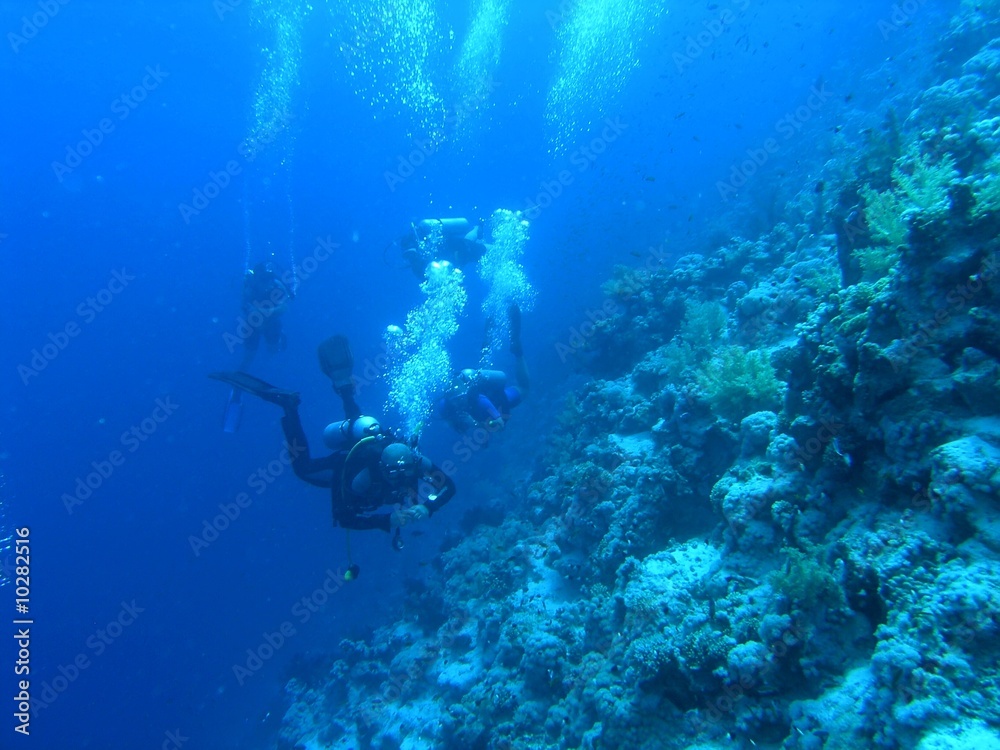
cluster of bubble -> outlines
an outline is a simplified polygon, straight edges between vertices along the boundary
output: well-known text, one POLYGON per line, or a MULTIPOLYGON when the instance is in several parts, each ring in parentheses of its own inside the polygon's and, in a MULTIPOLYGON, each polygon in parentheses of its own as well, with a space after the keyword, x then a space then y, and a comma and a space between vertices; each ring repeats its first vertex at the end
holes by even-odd
POLYGON ((430 76, 431 71, 438 69, 440 60, 450 54, 452 34, 440 30, 434 8, 430 0, 355 0, 346 4, 341 0, 326 0, 339 29, 331 35, 336 41, 355 93, 379 111, 409 120, 409 137, 429 138, 436 144, 443 138, 445 106, 441 95, 430 76))
POLYGON ((556 155, 566 152, 590 130, 595 122, 614 114, 611 110, 634 69, 640 65, 640 52, 657 23, 666 13, 665 0, 575 0, 575 4, 564 16, 556 30, 559 41, 559 57, 557 78, 549 92, 546 110, 546 118, 552 131, 551 148, 556 155))
POLYGON ((248 141, 251 148, 260 144, 269 144, 287 125, 293 92, 298 84, 301 55, 301 37, 303 20, 308 6, 300 0, 287 0, 281 3, 274 0, 257 0, 251 7, 251 16, 255 24, 273 41, 261 50, 264 60, 261 76, 254 98, 252 119, 248 141))
POLYGON ((456 98, 451 118, 457 125, 488 101, 495 85, 493 74, 499 62, 503 47, 504 32, 509 22, 511 0, 479 0, 473 12, 471 24, 462 46, 455 71, 454 91, 456 98))
MULTIPOLYGON (((412 436, 419 435, 432 414, 435 399, 449 384, 451 377, 451 363, 446 344, 458 330, 460 317, 464 310, 467 299, 461 270, 444 261, 434 261, 429 265, 420 289, 426 298, 421 305, 408 313, 404 327, 388 326, 385 339, 392 366, 388 372, 389 392, 388 403, 399 412, 405 431, 412 436)), ((439 226, 421 244, 420 250, 435 258, 443 245, 443 234, 439 226)))
POLYGON ((522 217, 521 213, 505 209, 497 209, 490 218, 490 234, 491 240, 478 264, 478 273, 487 286, 488 292, 482 304, 483 311, 489 325, 488 336, 482 356, 482 365, 490 364, 494 354, 502 349, 509 339, 510 334, 507 311, 512 304, 516 304, 523 312, 529 310, 534 303, 535 293, 520 262, 529 236, 529 222, 522 217))
POLYGON ((251 19, 269 41, 261 50, 263 61, 259 83, 254 95, 248 136, 241 146, 240 153, 248 162, 246 175, 243 181, 243 200, 245 247, 244 268, 249 269, 254 263, 254 256, 277 258, 279 254, 276 249, 282 243, 269 241, 264 244, 269 250, 255 253, 251 217, 261 215, 269 207, 283 204, 288 210, 287 267, 295 267, 294 242, 294 211, 290 189, 290 164, 294 141, 291 133, 283 134, 293 116, 291 112, 293 95, 299 81, 302 27, 305 14, 311 8, 302 0, 255 0, 251 7, 251 19))

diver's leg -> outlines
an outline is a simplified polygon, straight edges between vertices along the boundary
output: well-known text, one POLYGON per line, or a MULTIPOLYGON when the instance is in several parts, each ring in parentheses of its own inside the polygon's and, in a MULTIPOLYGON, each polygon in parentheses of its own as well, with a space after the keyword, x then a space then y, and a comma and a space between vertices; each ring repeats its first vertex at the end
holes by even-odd
POLYGON ((530 388, 530 380, 521 342, 521 313, 519 307, 515 304, 511 304, 508 309, 511 337, 510 351, 515 357, 515 377, 522 397, 526 395, 530 388))
POLYGON ((515 357, 516 366, 515 367, 515 376, 517 384, 521 392, 522 397, 526 395, 530 388, 530 380, 528 371, 525 360, 524 355, 515 357))
POLYGON ((276 312, 263 324, 263 332, 268 348, 269 354, 275 354, 285 349, 283 342, 284 335, 282 331, 282 327, 280 317, 276 312))
POLYGON ((260 344, 260 330, 255 328, 247 338, 243 341, 244 353, 239 368, 242 371, 246 371, 254 359, 260 344))
POLYGON ((352 420, 362 416, 362 411, 355 398, 355 388, 353 383, 335 389, 342 401, 346 418, 352 420))
POLYGON ((334 335, 323 341, 318 347, 317 352, 320 365, 323 372, 332 380, 333 387, 342 400, 347 419, 354 419, 361 415, 361 410, 355 399, 355 388, 353 376, 353 355, 346 337, 339 335, 334 335))
POLYGON ((287 407, 281 421, 287 449, 294 473, 301 479, 317 486, 332 487, 343 463, 343 456, 337 453, 321 458, 312 458, 297 407, 287 407))

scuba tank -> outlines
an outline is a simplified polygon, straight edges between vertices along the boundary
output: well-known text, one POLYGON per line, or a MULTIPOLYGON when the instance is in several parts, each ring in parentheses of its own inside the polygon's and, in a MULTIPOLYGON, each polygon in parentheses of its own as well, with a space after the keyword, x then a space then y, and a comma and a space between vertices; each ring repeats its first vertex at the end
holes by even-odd
POLYGON ((331 450, 348 450, 364 438, 376 436, 381 434, 381 426, 376 418, 368 416, 360 416, 354 419, 349 419, 331 423, 324 430, 323 439, 326 446, 331 450))
POLYGON ((462 238, 466 237, 472 229, 470 222, 464 218, 447 218, 443 219, 426 219, 419 222, 413 227, 418 239, 424 239, 430 234, 436 225, 440 226, 444 237, 449 238, 457 237, 462 238))

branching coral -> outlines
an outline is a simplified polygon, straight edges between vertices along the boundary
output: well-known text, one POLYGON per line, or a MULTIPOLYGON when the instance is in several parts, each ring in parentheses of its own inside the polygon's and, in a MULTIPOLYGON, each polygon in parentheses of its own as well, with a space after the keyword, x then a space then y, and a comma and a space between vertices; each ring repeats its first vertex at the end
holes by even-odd
POLYGON ((725 309, 719 304, 715 302, 698 302, 689 300, 686 305, 686 314, 680 330, 680 337, 696 349, 709 346, 720 339, 726 331, 726 318, 725 309))
POLYGON ((905 243, 908 229, 903 217, 904 204, 894 191, 875 192, 870 186, 865 186, 861 192, 865 205, 865 218, 873 240, 881 244, 885 244, 895 248, 905 243))
POLYGON ((782 393, 782 387, 766 352, 746 350, 738 346, 729 346, 721 348, 715 357, 706 364, 705 368, 698 376, 698 383, 715 411, 724 417, 736 421, 753 412, 779 409, 782 393))
POLYGON ((974 219, 984 219, 991 215, 1000 212, 1000 155, 995 155, 983 168, 985 178, 973 185, 973 191, 975 198, 975 205, 972 212, 974 219))
POLYGON ((950 188, 958 177, 954 159, 946 154, 937 164, 932 164, 928 155, 906 156, 897 162, 893 170, 893 190, 877 192, 867 185, 861 191, 865 204, 865 216, 873 241, 895 248, 906 243, 909 213, 914 210, 923 221, 943 218, 951 208, 950 188))
POLYGON ((787 598, 794 607, 806 611, 814 609, 818 606, 837 607, 843 606, 844 602, 843 592, 829 571, 812 558, 799 550, 786 548, 787 560, 784 568, 772 573, 770 577, 770 583, 775 592, 787 598))

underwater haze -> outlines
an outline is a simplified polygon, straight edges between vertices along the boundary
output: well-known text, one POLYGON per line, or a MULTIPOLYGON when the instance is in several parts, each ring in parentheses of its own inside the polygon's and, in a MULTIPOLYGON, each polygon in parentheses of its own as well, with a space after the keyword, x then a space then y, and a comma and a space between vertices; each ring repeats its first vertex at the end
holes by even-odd
POLYGON ((0 748, 72 750, 722 750, 1000 750, 1000 1, 970 0, 310 0, 1 0, 0 252, 8 272, 0 459, 0 748))

